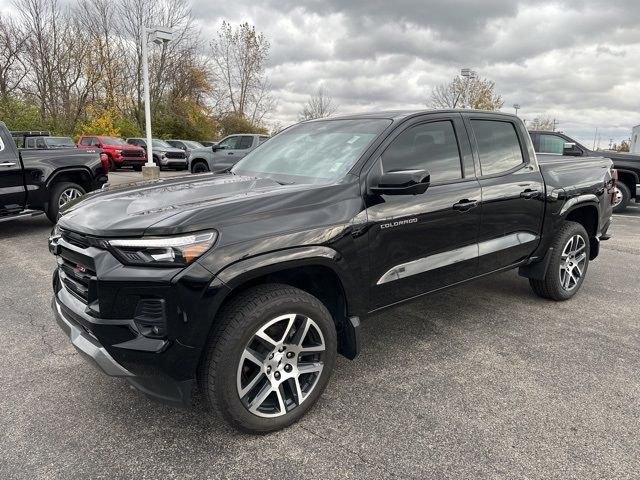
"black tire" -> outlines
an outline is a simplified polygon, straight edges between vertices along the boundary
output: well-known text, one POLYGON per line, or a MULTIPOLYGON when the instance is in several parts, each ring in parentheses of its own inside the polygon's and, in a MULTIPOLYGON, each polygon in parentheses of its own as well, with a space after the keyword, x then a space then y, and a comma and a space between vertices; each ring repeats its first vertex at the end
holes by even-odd
POLYGON ((108 156, 109 170, 110 172, 114 172, 117 170, 117 166, 111 156, 108 156))
POLYGON ((142 165, 137 165, 137 164, 133 166, 134 171, 139 172, 142 170, 142 165))
MULTIPOLYGON (((532 290, 540 297, 557 301, 563 301, 572 298, 579 290, 586 276, 588 270, 590 246, 589 237, 584 227, 579 223, 567 221, 561 226, 552 243, 553 252, 544 280, 539 280, 529 279, 532 290), (575 284, 569 285, 571 288, 564 286, 561 280, 562 277, 561 266, 566 263, 563 258, 563 253, 569 246, 569 241, 573 239, 579 235, 584 243, 584 262, 579 269, 581 273, 575 284)), ((565 279, 567 274, 565 269, 565 279)))
POLYGON ((196 174, 209 172, 209 169, 207 163, 203 161, 194 161, 196 162, 192 163, 191 170, 192 173, 196 174))
POLYGON ((613 208, 613 213, 620 213, 625 211, 629 205, 631 198, 631 192, 628 186, 622 182, 618 182, 617 187, 622 197, 620 203, 613 208))
MULTIPOLYGON (((245 291, 224 306, 218 318, 218 323, 208 343, 198 374, 201 389, 209 404, 220 412, 231 425, 242 431, 253 433, 265 433, 281 429, 297 421, 314 405, 326 387, 335 362, 337 343, 335 326, 331 314, 319 300, 306 292, 287 285, 275 284, 258 285, 245 291), (242 355, 252 342, 256 340, 256 333, 281 315, 295 314, 297 318, 311 318, 322 334, 325 349, 322 353, 322 369, 314 379, 313 385, 301 402, 285 407, 286 413, 275 412, 281 416, 266 418, 250 412, 241 399, 238 390, 238 377, 245 367, 242 355)), ((265 346, 263 369, 259 367, 257 375, 261 377, 267 391, 275 383, 266 375, 267 363, 273 355, 269 356, 270 349, 265 346)), ((291 343, 288 355, 292 355, 294 360, 286 360, 283 356, 282 361, 294 363, 298 366, 303 354, 293 353, 295 345, 291 343)), ((290 340, 283 340, 285 346, 290 340)), ((293 330, 294 338, 298 330, 293 330)), ((298 344, 303 344, 304 337, 298 344)), ((286 381, 282 380, 283 389, 286 381)))
POLYGON ((56 223, 59 211, 61 206, 60 204, 62 193, 73 189, 83 195, 86 193, 85 189, 76 183, 68 182, 61 182, 63 183, 54 184, 51 189, 48 208, 46 214, 49 219, 52 223, 56 223))
POLYGON ((162 167, 159 159, 160 158, 155 155, 153 155, 153 163, 157 166, 159 170, 162 170, 162 167))

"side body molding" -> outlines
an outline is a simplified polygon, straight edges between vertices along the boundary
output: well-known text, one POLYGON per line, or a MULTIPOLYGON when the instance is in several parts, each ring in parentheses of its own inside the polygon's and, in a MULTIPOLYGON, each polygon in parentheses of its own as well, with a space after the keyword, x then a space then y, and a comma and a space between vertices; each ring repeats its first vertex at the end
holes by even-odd
POLYGON ((440 253, 395 266, 386 272, 380 278, 377 282, 378 285, 408 277, 414 275, 430 271, 457 263, 493 253, 509 248, 539 240, 539 236, 528 232, 517 232, 512 234, 479 243, 466 246, 453 250, 440 253))

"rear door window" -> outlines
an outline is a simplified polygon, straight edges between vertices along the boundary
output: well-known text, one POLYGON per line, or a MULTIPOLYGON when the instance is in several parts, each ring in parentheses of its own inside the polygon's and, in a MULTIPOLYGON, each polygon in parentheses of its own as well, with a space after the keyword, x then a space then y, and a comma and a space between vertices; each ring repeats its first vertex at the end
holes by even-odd
POLYGON ((253 141, 254 137, 250 136, 242 136, 236 145, 236 149, 240 149, 241 150, 251 148, 253 141))
POLYGON ((93 138, 91 137, 83 137, 80 142, 81 145, 86 146, 91 146, 93 138))
POLYGON ((471 123, 477 144, 482 176, 505 173, 523 164, 524 160, 521 147, 515 127, 511 122, 501 121, 473 119, 471 123))

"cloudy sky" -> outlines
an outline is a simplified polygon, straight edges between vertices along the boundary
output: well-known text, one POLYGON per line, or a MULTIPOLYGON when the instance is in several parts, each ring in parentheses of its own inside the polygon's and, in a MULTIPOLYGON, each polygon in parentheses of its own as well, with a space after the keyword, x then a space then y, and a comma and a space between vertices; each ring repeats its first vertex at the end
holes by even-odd
POLYGON ((608 147, 610 138, 617 142, 629 137, 631 127, 640 123, 640 0, 569 0, 561 1, 475 0, 246 0, 226 1, 194 0, 193 6, 205 37, 212 37, 223 19, 236 23, 248 21, 270 38, 271 51, 268 73, 280 103, 274 119, 286 124, 295 121, 302 104, 323 83, 339 105, 339 113, 345 113, 377 109, 424 108, 434 86, 448 81, 463 67, 468 67, 493 80, 505 101, 504 111, 513 112, 513 103, 521 104, 520 116, 528 120, 546 114, 557 119, 559 129, 592 146, 596 127, 600 132, 602 148, 608 147))

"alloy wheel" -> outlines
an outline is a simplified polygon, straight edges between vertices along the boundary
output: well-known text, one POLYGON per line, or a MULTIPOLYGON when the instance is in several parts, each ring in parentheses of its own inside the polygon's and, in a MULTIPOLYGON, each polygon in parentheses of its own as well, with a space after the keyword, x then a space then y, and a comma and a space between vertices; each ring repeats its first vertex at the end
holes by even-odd
POLYGON ((237 372, 237 392, 242 403, 249 412, 260 417, 277 417, 287 414, 307 400, 317 385, 323 370, 326 353, 325 341, 321 331, 315 321, 305 315, 290 313, 274 318, 261 327, 252 337, 243 350, 237 372))
POLYGON ((83 195, 83 192, 77 188, 73 187, 69 187, 64 190, 60 195, 58 204, 60 208, 61 207, 72 200, 76 199, 83 195))
POLYGON ((614 197, 613 205, 612 205, 614 208, 621 204, 624 198, 624 196, 621 190, 617 187, 615 187, 614 192, 615 196, 614 197))
POLYGON ((574 235, 569 239, 564 248, 561 256, 560 265, 560 283, 563 289, 567 291, 571 291, 577 287, 584 273, 585 267, 587 261, 586 244, 584 238, 580 235, 574 235))

